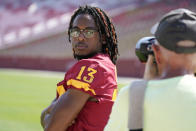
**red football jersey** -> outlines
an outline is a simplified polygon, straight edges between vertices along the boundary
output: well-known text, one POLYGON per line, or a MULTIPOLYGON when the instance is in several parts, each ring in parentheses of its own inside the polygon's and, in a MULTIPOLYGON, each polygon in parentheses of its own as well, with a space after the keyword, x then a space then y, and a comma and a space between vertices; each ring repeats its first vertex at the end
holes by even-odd
POLYGON ((98 102, 87 101, 87 102, 83 108, 80 112, 75 120, 75 123, 66 130, 71 131, 103 131, 104 128, 107 123, 109 116, 111 112, 112 106, 117 95, 117 87, 116 72, 116 68, 115 66, 110 59, 108 55, 104 54, 98 54, 93 57, 87 59, 83 59, 77 62, 66 74, 64 80, 57 85, 57 98, 63 94, 64 93, 70 88, 78 89, 79 90, 89 94, 98 100, 98 102))

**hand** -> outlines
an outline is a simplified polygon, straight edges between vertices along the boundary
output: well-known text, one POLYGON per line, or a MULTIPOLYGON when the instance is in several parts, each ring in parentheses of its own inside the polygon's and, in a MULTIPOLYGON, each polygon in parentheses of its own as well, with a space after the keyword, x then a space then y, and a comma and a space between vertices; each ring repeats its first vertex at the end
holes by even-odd
POLYGON ((47 127, 51 118, 49 113, 47 113, 44 118, 43 125, 44 123, 44 128, 47 127))
POLYGON ((151 80, 159 77, 158 68, 157 64, 153 55, 149 55, 148 58, 148 59, 145 66, 144 77, 142 77, 146 80, 151 80))
MULTIPOLYGON (((47 127, 51 119, 51 115, 50 114, 54 107, 57 101, 53 101, 50 106, 49 106, 42 111, 41 116, 41 124, 44 130, 46 127, 47 127)), ((70 123, 68 126, 70 126, 74 124, 75 122, 75 120, 74 120, 71 122, 70 123)))
MULTIPOLYGON (((44 118, 43 123, 44 126, 43 127, 44 130, 47 126, 48 128, 49 123, 51 120, 51 115, 48 113, 47 113, 44 118)), ((73 125, 75 122, 75 120, 74 120, 70 123, 69 123, 68 127, 73 125)))
POLYGON ((44 120, 45 122, 45 117, 47 113, 48 108, 46 108, 42 111, 41 116, 41 124, 44 129, 45 127, 45 123, 44 120))
POLYGON ((50 113, 54 107, 56 103, 56 101, 53 101, 50 106, 49 106, 42 111, 41 116, 41 124, 44 129, 46 127, 46 123, 47 125, 49 121, 50 116, 49 118, 50 114, 50 113))
POLYGON ((73 120, 68 126, 68 127, 73 125, 75 122, 75 120, 73 120))

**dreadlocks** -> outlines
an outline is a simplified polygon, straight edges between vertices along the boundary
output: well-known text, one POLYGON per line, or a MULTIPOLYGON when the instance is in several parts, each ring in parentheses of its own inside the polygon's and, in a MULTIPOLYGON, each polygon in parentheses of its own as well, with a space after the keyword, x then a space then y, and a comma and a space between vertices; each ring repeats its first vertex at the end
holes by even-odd
POLYGON ((74 13, 71 18, 68 30, 69 42, 71 42, 70 37, 70 30, 72 27, 73 22, 76 17, 77 16, 81 14, 88 14, 92 16, 95 21, 96 24, 99 30, 98 30, 100 37, 102 45, 102 53, 109 54, 110 58, 115 65, 116 63, 118 52, 117 37, 114 26, 111 21, 109 17, 108 17, 104 11, 99 8, 95 7, 87 6, 83 6, 85 7, 79 7, 74 13), (104 39, 106 43, 103 42, 103 40, 102 36, 104 36, 106 38, 104 39))

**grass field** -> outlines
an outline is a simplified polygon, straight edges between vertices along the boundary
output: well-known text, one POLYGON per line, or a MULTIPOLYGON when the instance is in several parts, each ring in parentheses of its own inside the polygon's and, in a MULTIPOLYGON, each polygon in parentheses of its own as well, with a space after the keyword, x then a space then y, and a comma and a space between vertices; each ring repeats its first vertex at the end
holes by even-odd
MULTIPOLYGON (((0 69, 0 131, 42 131, 42 129, 40 125, 40 114, 43 109, 50 104, 50 103, 54 98, 55 97, 56 83, 63 79, 64 75, 63 73, 45 72, 38 71, 20 70, 10 70, 0 69)), ((119 88, 120 88, 126 84, 118 83, 119 88)))

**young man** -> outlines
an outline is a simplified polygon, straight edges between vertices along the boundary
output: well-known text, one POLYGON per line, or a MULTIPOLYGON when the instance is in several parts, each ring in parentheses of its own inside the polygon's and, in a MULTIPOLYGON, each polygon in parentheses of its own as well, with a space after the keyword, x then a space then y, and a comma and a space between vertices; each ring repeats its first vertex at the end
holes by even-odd
POLYGON ((142 131, 143 129, 146 131, 196 131, 196 123, 195 125, 196 117, 196 78, 194 74, 196 70, 196 13, 190 11, 186 9, 178 9, 170 12, 165 15, 158 24, 158 26, 155 30, 155 36, 157 40, 152 46, 153 48, 154 56, 151 55, 149 56, 146 67, 145 77, 148 81, 143 80, 134 82, 129 86, 120 91, 118 98, 113 107, 110 120, 105 129, 105 131, 114 130, 112 131, 117 131, 118 127, 122 126, 125 130, 136 131, 142 131), (125 102, 123 101, 128 101, 126 106, 128 107, 124 116, 128 116, 128 121, 124 122, 129 125, 113 125, 112 116, 114 117, 115 112, 120 114, 122 112, 118 112, 120 103, 125 102), (153 64, 154 57, 155 56, 157 67, 153 64), (155 80, 150 80, 151 79, 157 79, 155 80))
POLYGON ((41 117, 41 121, 43 128, 47 131, 102 131, 108 120, 111 109, 117 94, 116 68, 115 66, 117 58, 118 52, 117 42, 117 38, 113 24, 104 11, 98 8, 89 6, 85 6, 77 9, 71 18, 69 28, 68 30, 69 40, 72 44, 74 58, 79 61, 66 73, 63 81, 58 84, 57 91, 57 98, 53 101, 51 105, 43 111, 41 117))

